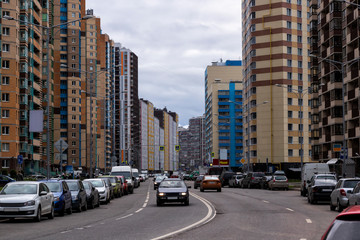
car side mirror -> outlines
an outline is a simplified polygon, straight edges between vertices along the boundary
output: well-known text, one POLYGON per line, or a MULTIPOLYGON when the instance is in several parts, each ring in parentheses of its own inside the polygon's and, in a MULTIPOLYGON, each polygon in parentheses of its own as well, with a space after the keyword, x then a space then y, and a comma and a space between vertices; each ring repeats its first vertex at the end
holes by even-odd
POLYGON ((40 193, 40 197, 41 196, 47 195, 47 192, 45 191, 41 191, 40 193))

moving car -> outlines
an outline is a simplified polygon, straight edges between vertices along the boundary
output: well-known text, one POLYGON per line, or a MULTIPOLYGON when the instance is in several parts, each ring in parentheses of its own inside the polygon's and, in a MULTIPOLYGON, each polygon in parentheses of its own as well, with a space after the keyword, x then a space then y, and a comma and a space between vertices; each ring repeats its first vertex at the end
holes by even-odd
POLYGON ((27 181, 20 181, 18 182, 13 182, 9 183, 1 190, 0 195, 0 218, 33 218, 35 221, 40 222, 42 216, 46 216, 50 219, 54 219, 54 213, 55 209, 54 202, 54 196, 49 189, 46 184, 41 182, 27 181))
POLYGON ((114 166, 113 168, 112 166, 111 174, 109 175, 114 176, 124 176, 126 179, 128 187, 128 193, 133 193, 135 178, 133 177, 132 170, 131 166, 114 166))
POLYGON ((72 214, 72 200, 71 193, 67 184, 64 180, 45 180, 41 181, 41 182, 45 183, 50 190, 54 195, 54 200, 55 212, 62 216, 66 213, 68 214, 72 214))
POLYGON ((319 174, 313 176, 311 181, 309 182, 308 193, 308 202, 312 204, 316 203, 317 201, 322 200, 326 201, 330 200, 330 196, 337 182, 335 176, 336 175, 328 174, 319 174))
POLYGON ((188 187, 186 186, 184 181, 178 178, 169 178, 163 180, 158 187, 156 197, 157 195, 157 206, 161 206, 162 205, 166 202, 180 202, 184 203, 184 205, 188 206, 189 204, 189 196, 188 187))
POLYGON ((154 190, 156 190, 160 184, 161 182, 162 181, 168 177, 164 176, 159 176, 155 179, 154 184, 154 190))
POLYGON ((360 211, 360 206, 351 206, 344 211, 340 213, 330 225, 322 237, 321 240, 342 240, 355 239, 359 239, 360 233, 360 217, 359 219, 360 211))
POLYGON ((200 184, 202 180, 204 177, 204 175, 200 175, 195 179, 194 184, 194 189, 198 189, 196 188, 200 187, 200 184))
POLYGON ((82 182, 86 182, 88 181, 92 183, 94 187, 98 190, 100 197, 100 202, 107 204, 110 202, 110 198, 111 198, 110 194, 110 190, 108 186, 107 188, 105 181, 102 179, 96 178, 92 178, 94 179, 86 179, 82 182))
POLYGON ((338 181, 338 182, 335 187, 330 196, 330 210, 334 210, 337 208, 339 213, 340 212, 345 208, 349 206, 349 195, 351 195, 352 191, 360 181, 360 178, 343 178, 338 181))
POLYGON ((285 175, 274 175, 268 183, 269 190, 280 189, 288 190, 289 189, 289 185, 288 180, 285 175))
POLYGON ((222 186, 220 181, 218 177, 216 176, 209 175, 205 175, 202 181, 201 182, 200 187, 200 191, 203 192, 205 191, 203 190, 218 190, 216 191, 221 192, 221 186, 222 186))
POLYGON ((236 174, 234 175, 233 175, 231 179, 229 181, 229 187, 240 187, 240 180, 245 177, 244 176, 243 174, 236 174))
POLYGON ((4 187, 7 183, 11 182, 15 182, 15 179, 13 179, 8 176, 4 175, 0 175, 0 187, 4 187))
POLYGON ((113 190, 113 196, 117 198, 121 197, 122 195, 122 191, 120 182, 116 176, 112 176, 104 175, 99 178, 104 179, 109 179, 111 183, 113 190))
POLYGON ((241 187, 243 188, 248 187, 246 188, 259 187, 260 189, 260 184, 261 178, 265 176, 265 173, 261 172, 249 172, 246 176, 242 181, 241 183, 241 187))
POLYGON ((87 207, 86 192, 82 182, 79 180, 72 180, 66 179, 68 180, 64 180, 67 184, 71 192, 72 200, 72 209, 77 211, 80 212, 83 210, 86 211, 87 209, 87 207))
POLYGON ((87 198, 87 204, 90 209, 94 209, 95 207, 99 207, 100 205, 100 198, 98 190, 96 189, 90 181, 84 181, 83 184, 86 192, 87 198))

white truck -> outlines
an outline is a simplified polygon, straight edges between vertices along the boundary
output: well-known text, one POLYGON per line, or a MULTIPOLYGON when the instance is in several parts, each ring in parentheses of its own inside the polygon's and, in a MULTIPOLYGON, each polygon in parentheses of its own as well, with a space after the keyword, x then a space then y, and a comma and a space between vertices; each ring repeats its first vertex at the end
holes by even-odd
POLYGON ((128 188, 128 192, 132 194, 134 190, 134 186, 135 178, 133 175, 131 166, 113 166, 111 170, 111 176, 124 176, 127 182, 128 188))
POLYGON ((325 173, 330 173, 329 165, 325 163, 307 163, 303 165, 303 166, 301 174, 301 196, 306 196, 309 183, 308 181, 316 174, 325 173))

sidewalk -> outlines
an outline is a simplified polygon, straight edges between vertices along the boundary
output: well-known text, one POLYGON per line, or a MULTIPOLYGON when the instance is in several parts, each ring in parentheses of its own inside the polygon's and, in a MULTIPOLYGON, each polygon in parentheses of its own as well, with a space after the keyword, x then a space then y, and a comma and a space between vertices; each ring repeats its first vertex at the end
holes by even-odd
POLYGON ((289 182, 289 190, 300 191, 301 187, 301 182, 289 182))

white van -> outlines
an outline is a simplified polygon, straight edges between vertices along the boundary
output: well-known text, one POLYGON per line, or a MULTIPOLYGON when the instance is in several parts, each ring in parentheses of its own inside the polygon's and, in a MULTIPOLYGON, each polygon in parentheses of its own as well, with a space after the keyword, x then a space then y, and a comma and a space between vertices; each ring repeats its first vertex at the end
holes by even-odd
POLYGON ((301 175, 301 196, 306 196, 307 192, 308 185, 309 183, 308 182, 315 174, 324 173, 330 173, 329 165, 325 163, 305 163, 303 166, 302 172, 301 175))
POLYGON ((111 170, 111 176, 124 176, 127 182, 128 188, 129 193, 133 193, 134 187, 134 178, 132 173, 132 169, 131 166, 113 166, 111 170))

